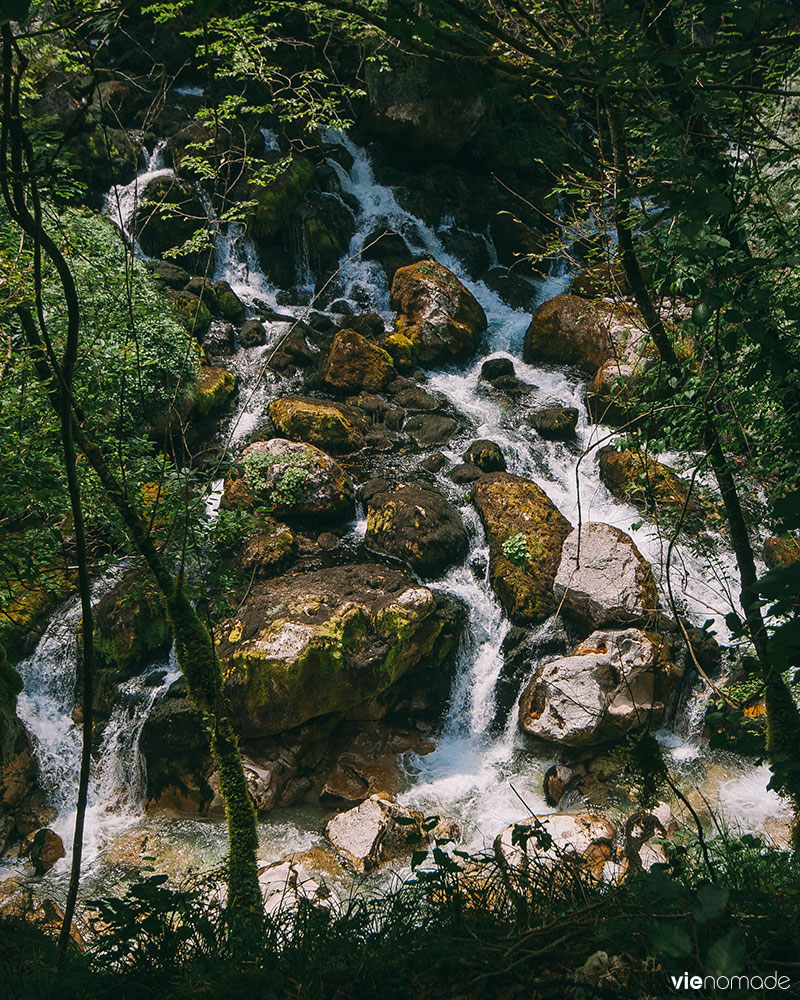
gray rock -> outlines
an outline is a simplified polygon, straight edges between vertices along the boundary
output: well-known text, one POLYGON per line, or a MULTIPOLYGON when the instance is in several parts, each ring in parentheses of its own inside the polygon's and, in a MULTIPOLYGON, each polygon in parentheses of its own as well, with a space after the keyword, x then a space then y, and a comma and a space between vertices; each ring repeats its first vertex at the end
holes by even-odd
POLYGON ((409 418, 404 425, 403 429, 415 442, 419 447, 429 447, 447 442, 458 431, 458 425, 455 419, 444 415, 419 413, 409 418))
MULTIPOLYGON (((512 874, 518 873, 523 881, 526 875, 536 876, 537 872, 546 877, 557 867, 561 868, 566 860, 572 860, 581 867, 588 868, 596 878, 601 878, 606 864, 613 856, 613 843, 617 829, 605 816, 591 813, 556 813, 540 817, 532 816, 504 830, 494 841, 494 851, 499 863, 512 874), (518 830, 529 826, 532 834, 524 843, 519 840, 518 830)), ((520 886, 531 888, 524 880, 520 886)))
POLYGON ((238 335, 241 346, 246 348, 260 346, 266 343, 266 330, 263 324, 259 320, 253 319, 245 322, 239 328, 238 335))
POLYGON ((413 841, 422 835, 422 813, 407 809, 388 799, 373 795, 354 808, 336 816, 327 824, 326 835, 348 864, 358 872, 368 872, 384 862, 411 853, 416 845, 413 841), (403 824, 397 822, 398 818, 409 821, 403 824))
POLYGON ((621 631, 595 631, 569 655, 543 665, 537 672, 520 699, 519 718, 521 727, 530 734, 546 741, 574 747, 593 746, 616 740, 647 723, 658 722, 679 679, 680 671, 669 659, 670 649, 660 636, 635 629, 621 631))
POLYGON ((490 440, 480 439, 472 443, 462 457, 464 462, 476 466, 481 470, 486 473, 506 470, 506 462, 502 451, 496 443, 490 440))
POLYGON ((529 415, 528 422, 543 438, 550 440, 568 440, 574 435, 578 419, 578 410, 573 407, 566 407, 557 406, 540 409, 529 415))
POLYGON ((589 522, 572 531, 565 540, 560 563, 554 582, 554 593, 557 601, 562 602, 562 611, 583 625, 592 628, 642 623, 654 617, 658 603, 655 580, 650 565, 644 558, 629 535, 613 526, 597 522, 589 522))

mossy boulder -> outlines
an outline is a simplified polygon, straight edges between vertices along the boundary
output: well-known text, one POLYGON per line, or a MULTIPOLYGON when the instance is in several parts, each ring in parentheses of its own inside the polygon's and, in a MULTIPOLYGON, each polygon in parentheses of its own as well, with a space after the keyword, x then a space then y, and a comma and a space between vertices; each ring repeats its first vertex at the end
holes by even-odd
POLYGON ((462 456, 464 463, 476 466, 481 470, 486 473, 506 470, 506 462, 502 451, 498 444, 490 440, 480 439, 473 442, 462 456))
POLYGON ((176 319, 184 328, 190 336, 201 339, 208 330, 212 320, 212 314, 205 302, 198 296, 188 291, 175 292, 168 289, 168 294, 173 303, 176 319))
POLYGON ((194 389, 194 412, 197 416, 204 417, 217 413, 225 406, 236 389, 236 377, 229 370, 222 368, 201 366, 194 389))
POLYGON ((233 290, 228 282, 223 280, 218 280, 213 283, 212 288, 215 299, 215 311, 219 317, 233 323, 240 321, 244 315, 244 305, 233 290))
POLYGON ((304 157, 297 157, 290 162, 285 170, 274 179, 265 185, 251 185, 249 196, 255 203, 248 213, 249 228, 256 237, 270 237, 279 232, 290 220, 302 202, 314 179, 314 167, 311 161, 304 157))
POLYGON ((571 364, 593 375, 606 362, 612 359, 626 361, 647 356, 649 340, 643 318, 633 307, 626 305, 614 305, 601 301, 591 301, 577 296, 564 294, 547 301, 537 309, 525 334, 523 346, 523 360, 529 364, 546 363, 571 364))
POLYGON ((469 355, 474 351, 487 328, 486 313, 472 294, 449 269, 435 261, 427 260, 398 269, 392 282, 391 305, 398 313, 394 331, 412 341, 415 359, 419 364, 432 365, 450 362, 469 355))
POLYGON ((297 548, 295 534, 288 525, 269 517, 265 517, 257 530, 246 538, 237 556, 237 564, 251 576, 260 577, 272 576, 284 570, 293 561, 297 548))
POLYGON ((407 563, 424 578, 433 578, 465 558, 468 547, 468 537, 459 511, 436 490, 426 487, 400 483, 395 486, 370 496, 367 506, 366 548, 372 553, 397 558, 407 563))
POLYGON ((474 484, 472 495, 487 534, 490 555, 489 572, 491 583, 508 615, 515 624, 530 624, 545 620, 555 609, 553 583, 560 561, 563 542, 572 529, 572 525, 558 510, 543 490, 530 480, 503 472, 486 474, 474 484))
POLYGON ((764 560, 768 568, 772 569, 779 568, 787 568, 800 562, 800 541, 791 534, 776 536, 770 536, 764 542, 763 550, 764 560))
POLYGON ((396 375, 394 364, 389 353, 352 329, 343 329, 336 334, 321 372, 324 383, 331 389, 342 392, 355 393, 362 389, 375 391, 383 389, 396 375))
POLYGON ((336 461, 324 452, 311 445, 279 438, 250 444, 243 452, 240 463, 242 474, 226 479, 223 504, 230 509, 239 506, 261 506, 277 518, 335 521, 349 520, 354 514, 354 493, 353 484, 336 461))
POLYGON ((281 435, 291 440, 304 442, 334 453, 350 452, 359 449, 364 443, 365 419, 355 408, 308 397, 289 396, 278 398, 269 404, 269 415, 281 435))
POLYGON ((434 594, 396 571, 376 565, 355 565, 321 570, 257 583, 235 616, 220 623, 215 635, 233 722, 242 738, 261 737, 291 729, 310 719, 348 711, 382 693, 413 668, 425 666, 436 672, 454 647, 455 638, 437 604, 434 594))
POLYGON ((555 440, 568 441, 574 437, 578 420, 578 410, 573 407, 552 406, 533 411, 528 418, 528 423, 536 430, 539 435, 547 440, 555 440))
POLYGON ((162 259, 166 254, 195 274, 205 272, 209 251, 191 251, 174 256, 174 251, 182 246, 205 224, 206 210, 194 186, 171 175, 164 175, 151 181, 142 193, 133 221, 134 232, 143 251, 149 256, 162 259))
POLYGON ((601 481, 614 496, 631 503, 647 512, 656 513, 661 507, 681 511, 685 506, 687 514, 695 516, 704 513, 713 518, 714 512, 698 493, 691 496, 689 483, 678 475, 673 469, 641 452, 628 449, 617 451, 611 445, 598 450, 597 456, 601 481))

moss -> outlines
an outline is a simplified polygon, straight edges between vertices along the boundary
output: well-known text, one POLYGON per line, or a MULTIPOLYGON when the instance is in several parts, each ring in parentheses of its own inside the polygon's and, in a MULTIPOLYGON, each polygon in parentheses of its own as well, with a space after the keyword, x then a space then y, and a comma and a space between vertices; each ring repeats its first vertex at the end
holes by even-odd
POLYGON ((395 373, 393 360, 389 353, 371 342, 355 331, 346 329, 337 332, 322 370, 323 379, 329 387, 340 391, 355 392, 360 389, 381 390, 391 379, 395 373))
POLYGON ((223 368, 217 368, 201 367, 194 391, 194 412, 202 417, 208 416, 222 409, 236 389, 236 378, 231 372, 223 368))
POLYGON ((292 217, 312 183, 314 174, 314 167, 310 160, 300 157, 291 161, 286 170, 266 186, 257 188, 254 193, 255 204, 248 219, 251 230, 255 236, 267 237, 275 235, 292 217))
POLYGON ((237 322, 244 317, 244 306, 236 294, 230 288, 215 288, 217 312, 222 318, 231 322, 237 322))
POLYGON ((395 326, 395 332, 386 337, 384 341, 384 348, 393 360, 395 365, 401 370, 407 370, 412 367, 414 360, 414 342, 400 329, 401 317, 398 317, 395 326))
POLYGON ((3 601, 0 613, 0 644, 4 645, 8 658, 12 663, 17 661, 30 652, 30 647, 38 635, 38 630, 58 602, 65 599, 73 589, 64 574, 58 571, 41 570, 42 583, 32 587, 21 587, 13 588, 3 601))
POLYGON ((333 404, 301 397, 282 397, 269 403, 269 415, 282 435, 292 440, 305 442, 327 450, 338 452, 354 450, 361 446, 363 441, 360 431, 342 410, 333 404))
POLYGON ((181 291, 171 297, 174 305, 176 319, 190 335, 199 338, 208 330, 212 318, 210 310, 201 299, 187 291, 181 291))

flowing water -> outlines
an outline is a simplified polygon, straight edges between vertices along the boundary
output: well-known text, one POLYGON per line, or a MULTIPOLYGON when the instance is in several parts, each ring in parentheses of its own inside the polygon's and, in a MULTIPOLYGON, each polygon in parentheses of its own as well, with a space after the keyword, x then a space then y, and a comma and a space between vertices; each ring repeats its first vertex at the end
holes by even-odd
MULTIPOLYGON (((511 471, 535 480, 573 524, 602 520, 630 533, 662 582, 667 540, 632 507, 611 497, 599 478, 593 449, 605 443, 610 430, 588 422, 584 404, 585 380, 572 370, 525 365, 520 359, 522 339, 530 314, 511 308, 483 283, 472 280, 459 260, 446 251, 436 231, 401 207, 393 189, 376 182, 368 154, 342 134, 328 134, 327 140, 344 146, 354 161, 350 172, 330 159, 350 204, 356 203, 355 233, 335 280, 337 293, 358 311, 374 310, 391 319, 388 283, 381 267, 356 257, 375 228, 402 234, 412 252, 430 255, 454 271, 483 305, 489 322, 485 356, 465 369, 430 372, 426 389, 439 394, 467 420, 467 430, 443 451, 456 464, 470 441, 483 436, 500 444, 511 471), (537 407, 550 403, 576 407, 580 415, 575 442, 547 442, 527 430, 520 407, 492 392, 478 377, 485 357, 511 357, 518 377, 534 387, 530 397, 537 407)), ((546 812, 541 779, 551 760, 530 754, 518 730, 513 708, 497 723, 494 691, 502 663, 501 645, 510 626, 486 579, 487 544, 476 511, 443 479, 441 488, 459 503, 472 540, 468 559, 435 584, 461 599, 468 609, 468 625, 442 734, 433 754, 407 757, 407 782, 400 801, 458 821, 471 848, 484 846, 506 825, 532 812, 546 812)), ((144 684, 151 668, 125 685, 106 732, 93 779, 87 834, 87 858, 102 866, 104 854, 126 828, 168 842, 181 865, 213 863, 225 853, 225 837, 222 823, 141 817, 143 775, 137 745, 144 718, 177 673, 170 662, 159 687, 144 684)), ((59 810, 55 828, 70 842, 81 735, 72 720, 79 608, 74 600, 53 618, 34 655, 20 666, 26 688, 20 699, 20 714, 32 734, 44 785, 59 810)), ((685 692, 680 714, 659 736, 684 784, 701 792, 715 813, 743 831, 766 831, 782 838, 788 816, 781 799, 766 790, 768 771, 730 757, 708 756, 701 735, 701 690, 685 692)), ((286 382, 265 369, 270 351, 306 308, 278 306, 279 292, 262 273, 254 247, 241 228, 230 226, 218 231, 214 277, 226 279, 251 311, 266 308, 285 314, 287 321, 267 322, 268 344, 238 353, 228 363, 240 381, 238 409, 220 434, 235 449, 258 426, 270 396, 287 389, 286 382)), ((721 537, 708 537, 695 549, 679 545, 673 554, 672 579, 686 615, 699 623, 711 618, 721 642, 728 638, 723 617, 732 609, 737 580, 733 556, 721 537)), ((321 843, 319 808, 275 812, 261 826, 262 858, 274 858, 321 843)), ((162 162, 163 143, 157 144, 136 181, 108 192, 107 211, 136 246, 131 227, 142 192, 155 179, 172 173, 162 162)), ((537 284, 539 302, 564 291, 570 276, 563 267, 537 284)), ((207 513, 213 517, 222 489, 218 480, 208 494, 207 513)), ((352 541, 364 537, 363 515, 352 525, 352 541)), ((691 471, 691 456, 668 456, 685 471, 691 471)), ((267 150, 278 145, 274 133, 263 132, 267 150)), ((299 284, 309 284, 309 274, 299 274, 299 284)))

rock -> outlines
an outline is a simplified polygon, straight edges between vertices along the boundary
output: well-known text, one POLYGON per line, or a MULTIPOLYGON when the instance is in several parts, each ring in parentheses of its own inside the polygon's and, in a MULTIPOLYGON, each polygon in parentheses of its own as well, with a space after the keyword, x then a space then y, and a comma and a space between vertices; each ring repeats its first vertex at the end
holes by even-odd
POLYGON ((282 571, 293 561, 296 551, 296 538, 290 527, 284 524, 267 517, 258 531, 247 537, 244 542, 236 562, 246 571, 258 577, 272 576, 282 571))
POLYGON ((766 539, 763 546, 764 560, 769 569, 782 568, 787 568, 800 562, 800 541, 789 533, 781 536, 771 536, 766 539))
POLYGON ((653 841, 670 839, 678 829, 678 824, 668 804, 660 802, 650 810, 641 810, 629 817, 625 824, 623 849, 626 866, 626 873, 632 871, 649 871, 656 864, 667 864, 668 860, 663 845, 653 841))
POLYGON ((476 466, 469 463, 462 463, 455 466, 450 470, 449 475, 450 479, 455 483, 460 485, 474 483, 484 475, 484 471, 476 466))
POLYGON ((380 264, 390 281, 398 269, 412 264, 415 258, 402 236, 396 232, 386 231, 391 228, 388 224, 376 226, 364 240, 365 249, 361 253, 361 260, 374 261, 380 264))
POLYGON ((640 452, 628 450, 617 451, 611 445, 598 450, 597 457, 601 481, 615 497, 627 501, 644 510, 657 511, 659 507, 685 509, 691 516, 704 512, 707 516, 714 517, 714 512, 703 504, 700 496, 689 496, 689 483, 680 477, 673 469, 640 452))
POLYGON ((304 442, 334 453, 349 452, 362 448, 364 441, 365 420, 355 408, 301 396, 279 397, 268 405, 269 415, 281 435, 292 440, 304 442))
MULTIPOLYGON (((324 452, 312 445, 274 437, 268 441, 256 442, 245 448, 241 458, 243 475, 236 479, 228 478, 225 483, 224 502, 228 508, 256 503, 263 505, 271 515, 280 518, 297 519, 312 518, 327 521, 350 520, 355 513, 353 484, 337 462, 324 452)), ((285 548, 284 542, 280 542, 278 548, 285 548)))
POLYGON ((316 365, 318 358, 317 354, 309 347, 306 336, 306 331, 299 323, 292 332, 280 337, 273 350, 269 352, 268 361, 270 369, 285 375, 290 376, 300 370, 307 369, 316 365))
POLYGON ((94 606, 94 647, 98 677, 98 699, 101 705, 104 701, 114 699, 116 682, 139 672, 147 665, 167 654, 171 643, 171 632, 160 594, 141 572, 131 571, 99 599, 94 606))
POLYGON ((565 441, 570 439, 574 436, 578 419, 578 409, 571 407, 562 407, 558 406, 545 408, 535 411, 528 416, 528 423, 544 438, 550 440, 560 440, 565 441))
POLYGON ((399 389, 395 389, 398 380, 389 387, 393 392, 395 405, 411 413, 432 413, 438 410, 443 404, 442 397, 438 398, 425 390, 420 386, 412 383, 399 389))
POLYGON ((490 579, 494 589, 514 624, 531 624, 545 619, 556 609, 552 588, 560 557, 562 544, 572 528, 543 491, 532 481, 506 473, 488 473, 474 484, 472 497, 487 533, 490 553, 490 579))
POLYGON ((513 363, 511 359, 502 357, 489 359, 483 363, 480 373, 480 379, 491 382, 500 377, 515 376, 515 371, 513 363))
POLYGON ((216 313, 223 319, 232 323, 240 321, 244 314, 244 305, 233 290, 228 282, 224 280, 217 280, 211 285, 216 301, 216 313))
POLYGON ((573 531, 564 542, 560 564, 554 580, 554 594, 564 613, 586 627, 617 626, 644 622, 655 617, 658 601, 655 580, 650 565, 644 558, 629 535, 614 526, 590 521, 573 531))
POLYGON ((545 362, 573 364, 592 375, 607 361, 614 359, 631 362, 647 353, 648 338, 645 333, 646 325, 636 310, 626 305, 615 306, 605 302, 593 302, 571 295, 559 295, 541 305, 534 314, 525 335, 523 347, 523 360, 532 364, 545 362))
POLYGON ((397 310, 396 331, 409 339, 413 345, 414 356, 420 364, 433 365, 448 362, 473 353, 487 327, 486 315, 479 303, 451 271, 434 261, 426 261, 398 269, 394 277, 391 292, 392 307, 397 310))
POLYGON ((452 438, 458 430, 459 426, 454 418, 439 414, 421 413, 413 416, 406 420, 403 426, 404 432, 421 448, 427 448, 440 444, 444 444, 452 438))
POLYGON ((266 865, 258 869, 258 877, 267 914, 274 915, 297 907, 302 902, 321 907, 330 908, 331 892, 323 881, 319 882, 299 863, 293 860, 289 860, 266 865))
POLYGON ((420 465, 422 469, 426 471, 434 474, 440 471, 447 463, 446 457, 440 452, 436 452, 421 461, 420 465))
POLYGON ((438 492, 430 488, 400 483, 391 489, 372 496, 367 505, 367 526, 365 540, 367 550, 374 554, 397 558, 409 564, 424 579, 438 576, 451 566, 463 560, 468 548, 468 538, 459 511, 438 492))
POLYGON ((235 616, 222 622, 215 633, 232 717, 242 738, 261 737, 288 730, 314 717, 346 712, 382 693, 415 666, 431 670, 432 679, 456 644, 456 626, 429 589, 415 584, 398 572, 375 565, 349 565, 255 582, 235 616))
POLYGON ((238 330, 238 337, 240 345, 245 348, 260 346, 266 344, 266 329, 260 321, 256 319, 252 319, 243 323, 238 330))
POLYGON ((679 671, 670 660, 671 651, 661 636, 633 628, 622 631, 595 631, 569 655, 543 665, 537 672, 520 699, 519 719, 521 727, 530 734, 546 741, 574 747, 595 746, 618 740, 628 733, 646 724, 653 725, 658 722, 679 679, 679 671))
POLYGON ((169 291, 169 296, 172 301, 175 313, 175 319, 182 325, 189 335, 201 340, 210 326, 212 319, 211 312, 201 299, 187 291, 173 292, 169 291))
POLYGON ((38 830, 34 837, 31 849, 31 860, 38 875, 42 875, 51 870, 58 861, 65 856, 66 852, 61 837, 52 830, 47 828, 38 830))
POLYGON ((190 274, 183 268, 171 262, 165 261, 152 261, 146 265, 153 275, 156 280, 177 291, 183 290, 190 281, 190 274))
POLYGON ((576 275, 571 284, 571 293, 591 299, 603 298, 607 296, 619 298, 630 295, 630 289, 621 260, 616 259, 611 261, 604 260, 590 266, 576 275))
POLYGON ((632 419, 630 407, 633 400, 631 394, 635 377, 638 373, 637 367, 624 361, 609 359, 600 366, 586 395, 586 402, 591 422, 616 426, 627 423, 632 419))
MULTIPOLYGON (((555 869, 562 869, 567 861, 587 870, 596 878, 602 878, 606 863, 613 858, 613 845, 616 834, 616 827, 604 816, 591 813, 556 813, 540 817, 532 816, 508 828, 495 839, 494 850, 499 864, 512 875, 519 872, 520 888, 533 890, 538 878, 546 879, 550 885, 555 869), (530 836, 519 839, 519 834, 529 832, 530 836)), ((563 872, 564 877, 570 879, 569 872, 563 872)))
POLYGON ((464 462, 476 466, 486 473, 506 470, 505 458, 499 446, 490 440, 480 439, 471 444, 463 456, 464 462))
POLYGON ((546 772, 544 778, 544 790, 545 800, 548 805, 554 808, 558 806, 575 772, 570 767, 560 764, 553 764, 546 772))
POLYGON ((146 763, 146 806, 148 810, 155 808, 172 808, 182 812, 204 813, 215 794, 205 777, 210 770, 209 736, 202 714, 192 707, 185 695, 185 682, 181 679, 170 687, 166 697, 156 702, 148 714, 141 732, 139 747, 146 763))
POLYGON ((211 357, 230 356, 235 350, 235 330, 232 324, 225 320, 213 320, 208 330, 201 340, 201 344, 207 356, 211 357))
POLYGON ((483 275, 482 280, 487 286, 494 291, 509 305, 516 309, 525 310, 532 310, 537 297, 537 288, 533 283, 503 267, 494 267, 483 275))
POLYGON ((200 417, 210 416, 219 412, 227 403, 236 390, 236 378, 228 369, 213 367, 201 366, 199 370, 197 380, 194 387, 194 403, 193 410, 194 414, 200 417))
POLYGON ((372 343, 360 334, 348 329, 337 332, 321 371, 322 379, 329 388, 339 391, 353 393, 363 389, 377 391, 382 389, 396 374, 392 358, 386 351, 372 343))
POLYGON ((388 799, 373 795, 354 808, 336 816, 327 824, 326 835, 348 864, 358 872, 368 872, 376 868, 382 863, 411 853, 418 846, 423 835, 422 824, 423 814, 403 807, 388 799), (398 819, 408 821, 401 824, 398 819))

